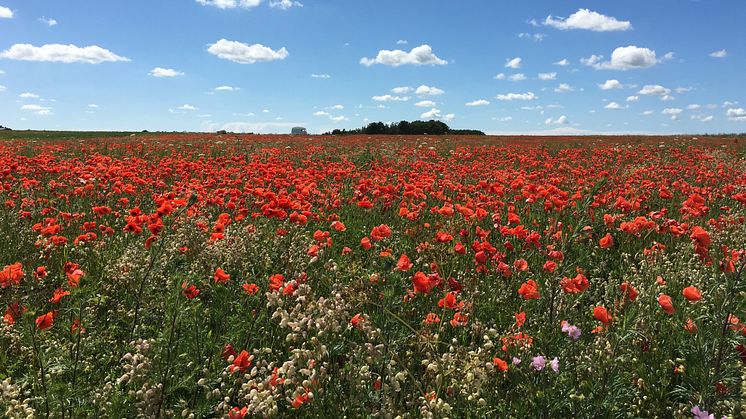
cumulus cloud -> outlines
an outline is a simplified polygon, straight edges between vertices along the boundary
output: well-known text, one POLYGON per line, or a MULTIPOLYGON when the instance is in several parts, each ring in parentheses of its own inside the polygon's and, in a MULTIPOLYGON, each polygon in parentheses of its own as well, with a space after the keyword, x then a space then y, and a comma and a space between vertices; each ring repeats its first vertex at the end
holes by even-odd
POLYGON ((395 96, 388 94, 379 96, 374 96, 371 98, 375 101, 380 102, 395 102, 400 101, 402 102, 407 101, 410 99, 409 97, 395 96))
POLYGON ((208 52, 219 58, 242 64, 253 64, 259 62, 265 62, 277 60, 282 60, 288 57, 289 53, 284 47, 276 51, 261 44, 248 45, 241 42, 221 39, 208 47, 208 52))
POLYGON ((41 97, 37 94, 29 92, 25 92, 20 94, 19 93, 19 98, 26 99, 37 99, 41 97))
POLYGON ((7 90, 6 86, 2 85, 0 85, 0 92, 3 92, 7 90))
POLYGON ((526 76, 522 73, 518 73, 508 77, 509 80, 512 81, 521 81, 526 80, 526 76))
POLYGON ((421 114, 420 118, 427 120, 434 119, 440 120, 446 122, 453 120, 455 118, 455 114, 452 113, 443 115, 440 110, 436 108, 433 108, 429 111, 425 112, 421 114))
POLYGON ((588 9, 581 9, 566 18, 548 16, 542 24, 562 30, 571 30, 575 29, 597 31, 597 32, 616 31, 624 31, 632 29, 632 24, 628 21, 620 21, 613 17, 607 16, 588 9))
POLYGON ((492 117, 491 119, 495 121, 504 122, 512 121, 513 118, 510 116, 506 116, 508 117, 492 117))
POLYGON ((414 48, 408 52, 399 49, 393 50, 380 50, 375 58, 361 58, 360 64, 369 67, 376 64, 398 67, 402 65, 432 65, 446 65, 448 62, 436 56, 429 45, 424 44, 414 48))
POLYGON ((727 55, 727 51, 726 49, 722 49, 722 50, 715 51, 709 54, 710 57, 719 58, 725 58, 727 55))
POLYGON ((683 112, 683 109, 679 108, 667 108, 662 111, 662 115, 666 115, 671 117, 671 120, 677 120, 679 119, 679 115, 683 112))
POLYGON ((431 96, 440 95, 444 93, 444 90, 439 89, 439 88, 427 86, 425 85, 421 85, 415 90, 415 94, 422 96, 431 96))
POLYGON ((652 95, 665 96, 669 95, 671 90, 660 85, 644 85, 642 89, 638 93, 638 94, 650 96, 652 95))
POLYGON ((226 92, 231 91, 235 91, 240 90, 240 88, 226 85, 222 85, 215 88, 213 89, 216 91, 224 91, 226 92))
POLYGON ((47 107, 36 104, 26 104, 28 105, 23 105, 21 106, 21 110, 34 112, 35 113, 39 115, 50 115, 51 113, 52 108, 47 107))
POLYGON ((510 68, 517 69, 521 67, 522 63, 522 59, 520 57, 516 57, 511 59, 508 59, 505 65, 506 68, 510 68))
POLYGON ((495 77, 494 75, 494 79, 498 80, 502 80, 506 79, 506 75, 503 73, 498 73, 495 77))
POLYGON ((329 79, 332 77, 328 74, 311 74, 312 79, 313 78, 320 79, 329 79))
POLYGON ((746 122, 746 111, 742 108, 731 108, 726 111, 726 114, 729 120, 733 121, 746 122))
POLYGON ((563 125, 567 123, 568 122, 568 118, 564 115, 561 116, 555 119, 549 118, 546 119, 545 122, 546 125, 563 125))
POLYGON ((581 59, 581 63, 585 65, 590 66, 598 70, 627 70, 649 68, 661 62, 657 57, 655 51, 645 48, 630 45, 625 47, 619 47, 614 50, 609 61, 602 61, 603 56, 597 55, 591 55, 590 57, 581 59))
POLYGON ((569 92, 574 91, 574 88, 568 84, 566 83, 562 83, 559 85, 554 90, 555 92, 560 93, 569 92))
POLYGON ((99 105, 92 103, 87 105, 89 108, 99 108, 99 105))
POLYGON ((404 45, 408 44, 408 41, 406 40, 401 39, 397 40, 396 44, 399 45, 404 45))
POLYGON ((697 110, 701 108, 701 105, 697 104, 691 104, 687 106, 687 109, 692 110, 697 110))
POLYGON ((414 105, 418 107, 432 108, 436 106, 436 104, 434 101, 428 100, 425 100, 418 102, 414 105))
POLYGON ((340 104, 336 104, 329 107, 329 109, 336 110, 340 110, 344 109, 344 106, 340 104))
POLYGON ((198 109, 194 106, 189 104, 185 104, 176 108, 179 110, 188 111, 194 111, 198 109))
POLYGON ((256 7, 261 4, 261 0, 195 0, 200 4, 206 6, 211 6, 216 7, 221 9, 244 8, 246 9, 256 7))
POLYGON ((172 69, 157 67, 148 73, 150 76, 159 78, 183 76, 185 73, 172 69))
POLYGON ((505 101, 522 100, 535 100, 539 98, 532 92, 527 92, 525 93, 518 93, 498 94, 496 97, 497 100, 505 101))
POLYGON ((632 96, 628 96, 626 99, 627 102, 637 102, 639 100, 639 96, 634 95, 632 96))
POLYGON ((567 66, 571 63, 566 59, 563 59, 553 63, 554 65, 563 66, 567 66))
POLYGON ((539 80, 546 81, 556 80, 557 74, 556 72, 551 72, 547 73, 539 73, 538 76, 539 80))
POLYGON ((623 109, 623 107, 616 102, 610 102, 603 108, 607 109, 616 110, 623 109))
POLYGON ((490 102, 484 99, 478 99, 480 100, 476 100, 469 102, 465 103, 465 106, 472 107, 482 106, 486 106, 490 104, 490 102))
POLYGON ((397 94, 406 94, 412 91, 412 88, 407 86, 403 86, 399 87, 396 87, 392 89, 391 90, 392 93, 397 94))
POLYGON ((43 17, 39 18, 39 20, 40 22, 45 24, 49 26, 50 27, 57 25, 58 23, 56 19, 55 19, 43 17))
POLYGON ((606 80, 603 84, 599 84, 599 87, 603 90, 621 89, 623 86, 618 80, 614 79, 609 79, 611 80, 606 80))
POLYGON ((99 64, 105 62, 130 61, 128 58, 117 55, 110 51, 95 45, 83 47, 79 47, 71 44, 67 45, 59 44, 47 44, 39 47, 29 44, 15 44, 8 49, 0 53, 0 58, 24 61, 52 62, 73 63, 78 62, 92 64, 99 64))
POLYGON ((287 10, 293 7, 303 7, 303 4, 301 2, 292 0, 271 0, 270 3, 270 7, 282 9, 283 10, 287 10))
POLYGON ((7 18, 9 19, 14 17, 13 12, 10 8, 6 7, 0 6, 0 18, 7 18))

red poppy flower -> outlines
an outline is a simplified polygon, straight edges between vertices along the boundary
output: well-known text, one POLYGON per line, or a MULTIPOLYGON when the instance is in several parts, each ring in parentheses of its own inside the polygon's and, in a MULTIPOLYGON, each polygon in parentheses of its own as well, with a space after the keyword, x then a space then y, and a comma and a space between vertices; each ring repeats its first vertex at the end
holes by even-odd
POLYGON ((193 299, 195 298, 200 294, 200 290, 193 284, 188 286, 186 282, 185 282, 183 283, 182 284, 182 294, 188 299, 193 299))
POLYGON ((45 330, 51 328, 54 323, 54 319, 56 315, 56 312, 49 312, 36 318, 35 323, 37 328, 41 330, 45 330))
POLYGON ((667 314, 672 315, 675 313, 675 309, 673 305, 671 297, 665 294, 661 294, 658 298, 657 300, 659 304, 662 308, 667 314))
POLYGON ((607 233, 606 235, 599 240, 599 246, 604 249, 607 249, 613 246, 613 239, 610 233, 607 233))
POLYGON ((519 295, 523 296, 525 300, 537 299, 541 297, 540 296, 538 288, 538 284, 532 279, 522 284, 518 291, 519 295))
POLYGON ((493 364, 499 371, 504 372, 508 370, 508 366, 507 362, 498 357, 494 357, 493 360, 493 364))
POLYGON ((399 259, 397 263, 396 269, 403 272, 409 270, 413 265, 410 259, 406 254, 402 254, 399 259))
POLYGON ((246 350, 242 350, 234 359, 233 364, 229 367, 229 371, 232 373, 237 370, 243 372, 247 370, 251 365, 253 357, 252 358, 246 350))
POLYGON ((700 291, 697 287, 693 286, 688 286, 690 287, 687 287, 682 290, 682 294, 688 301, 695 302, 701 300, 702 296, 700 291))
POLYGON ((256 284, 252 283, 250 284, 245 283, 241 285, 244 291, 247 295, 254 295, 258 293, 259 292, 259 288, 256 284))
POLYGON ((608 312, 606 308, 602 306, 598 306, 593 309, 593 317, 599 321, 603 324, 607 326, 611 323, 612 319, 608 312))

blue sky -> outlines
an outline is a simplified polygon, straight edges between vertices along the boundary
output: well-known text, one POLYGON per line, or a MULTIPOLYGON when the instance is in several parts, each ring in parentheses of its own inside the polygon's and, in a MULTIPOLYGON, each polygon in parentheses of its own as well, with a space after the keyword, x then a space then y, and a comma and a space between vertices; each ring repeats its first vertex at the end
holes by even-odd
POLYGON ((709 133, 746 131, 746 8, 741 0, 546 1, 516 2, 498 1, 364 0, 220 0, 106 1, 0 0, 0 124, 17 129, 133 130, 289 132, 290 126, 301 125, 313 132, 362 126, 371 121, 441 119, 453 127, 479 129, 491 133, 709 133))

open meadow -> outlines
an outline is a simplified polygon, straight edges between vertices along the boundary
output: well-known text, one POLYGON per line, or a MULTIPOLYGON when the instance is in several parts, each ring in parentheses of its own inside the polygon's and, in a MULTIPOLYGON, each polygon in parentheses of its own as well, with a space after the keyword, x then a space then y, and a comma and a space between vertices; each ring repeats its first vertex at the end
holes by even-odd
POLYGON ((135 134, 111 139, 7 134, 0 144, 0 315, 0 405, 6 417, 244 417, 284 415, 307 417, 690 417, 700 411, 740 417, 746 412, 746 273, 746 142, 742 138, 606 137, 554 138, 448 137, 308 137, 189 134, 135 134))

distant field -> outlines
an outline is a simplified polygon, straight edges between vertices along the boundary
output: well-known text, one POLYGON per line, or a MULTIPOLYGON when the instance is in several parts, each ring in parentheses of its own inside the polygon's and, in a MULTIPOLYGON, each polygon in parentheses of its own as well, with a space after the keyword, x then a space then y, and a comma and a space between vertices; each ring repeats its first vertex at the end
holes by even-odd
POLYGON ((746 216, 746 139, 726 136, 589 137, 341 137, 175 133, 92 133, 6 131, 0 133, 0 344, 0 411, 9 417, 242 417, 247 416, 352 417, 690 417, 694 407, 721 415, 741 414, 746 396, 746 216))

